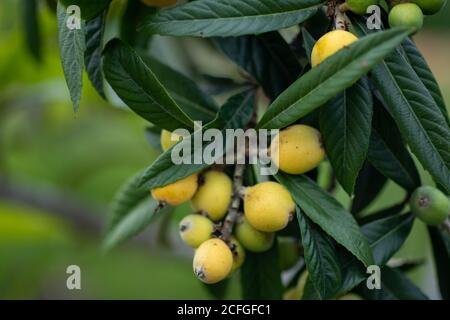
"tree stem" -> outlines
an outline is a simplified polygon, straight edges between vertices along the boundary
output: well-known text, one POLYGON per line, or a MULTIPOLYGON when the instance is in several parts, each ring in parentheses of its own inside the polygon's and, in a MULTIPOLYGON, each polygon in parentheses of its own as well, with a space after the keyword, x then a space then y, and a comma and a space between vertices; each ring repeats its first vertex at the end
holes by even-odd
POLYGON ((227 215, 224 222, 221 232, 221 238, 225 241, 229 240, 233 230, 233 228, 237 220, 241 199, 240 193, 243 187, 243 176, 245 169, 245 164, 236 164, 233 179, 233 194, 230 207, 227 215))
POLYGON ((338 30, 347 30, 347 23, 345 14, 343 12, 343 8, 345 11, 345 3, 342 5, 341 6, 337 5, 335 7, 334 13, 335 29, 338 30))

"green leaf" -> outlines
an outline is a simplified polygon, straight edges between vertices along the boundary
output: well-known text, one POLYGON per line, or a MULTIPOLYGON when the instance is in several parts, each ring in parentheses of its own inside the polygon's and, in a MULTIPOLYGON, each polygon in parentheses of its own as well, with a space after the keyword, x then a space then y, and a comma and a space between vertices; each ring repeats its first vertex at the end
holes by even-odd
MULTIPOLYGON (((386 104, 389 112, 394 119, 400 131, 403 138, 426 170, 432 175, 433 179, 450 193, 450 131, 448 123, 430 93, 399 49, 374 68, 372 72, 372 78, 375 85, 378 89, 386 104)), ((364 22, 357 21, 354 25, 359 34, 365 34, 369 33, 364 22)))
POLYGON ((435 264, 437 271, 439 286, 442 298, 446 300, 450 300, 450 276, 449 272, 450 268, 450 238, 449 234, 445 231, 441 231, 436 227, 428 227, 428 229, 432 245, 435 264))
POLYGON ((193 119, 196 121, 200 121, 209 122, 215 118, 218 108, 213 100, 199 89, 195 82, 187 77, 155 59, 147 55, 148 56, 141 56, 146 65, 152 70, 161 83, 167 90, 170 95, 177 103, 181 108, 185 112, 193 119))
POLYGON ((105 98, 104 85, 104 81, 102 69, 102 61, 103 39, 105 28, 107 9, 97 17, 86 23, 86 49, 84 57, 87 74, 93 86, 99 95, 105 98))
POLYGON ((316 41, 306 28, 302 28, 301 33, 302 31, 303 42, 303 46, 306 52, 307 58, 308 56, 308 61, 311 62, 311 56, 313 48, 316 42, 316 41))
POLYGON ((405 146, 400 134, 394 121, 387 111, 377 102, 374 115, 372 132, 369 149, 368 159, 373 166, 385 176, 407 190, 412 191, 421 185, 420 176, 413 160, 405 146))
POLYGON ((281 281, 281 271, 278 263, 279 259, 278 247, 276 242, 269 251, 258 253, 246 252, 246 258, 241 270, 242 297, 246 300, 280 300, 282 297, 282 293, 283 289, 281 281))
POLYGON ((318 186, 310 179, 302 175, 296 176, 279 173, 274 177, 290 191, 296 203, 311 220, 320 226, 323 230, 360 260, 366 266, 373 264, 373 257, 369 246, 359 227, 351 214, 344 209, 341 204, 325 191, 318 186))
MULTIPOLYGON (((199 129, 190 136, 185 138, 176 145, 168 150, 158 157, 150 167, 149 166, 141 177, 140 186, 147 189, 151 189, 172 183, 202 170, 210 166, 202 160, 198 165, 191 161, 192 164, 181 164, 175 165, 172 160, 171 150, 176 147, 188 148, 192 153, 201 151, 215 141, 208 143, 204 143, 201 150, 192 150, 191 146, 194 146, 194 141, 195 135, 200 133, 199 129)), ((203 128, 203 130, 211 128, 219 129, 225 138, 225 129, 236 129, 245 127, 252 117, 255 103, 254 91, 246 91, 230 98, 220 110, 216 119, 212 122, 203 128)), ((216 160, 222 157, 224 154, 216 154, 214 159, 216 160)), ((224 150, 227 150, 225 145, 224 150)))
POLYGON ((22 17, 24 26, 25 38, 25 42, 27 46, 29 51, 36 60, 37 61, 41 61, 41 40, 40 27, 38 19, 38 4, 37 0, 27 0, 21 2, 22 10, 22 17))
MULTIPOLYGON (((398 251, 403 244, 410 233, 414 220, 412 213, 390 217, 374 221, 361 227, 362 232, 367 239, 371 248, 374 253, 374 265, 382 266, 398 251)), ((349 255, 345 252, 342 259, 343 280, 339 291, 340 295, 345 294, 367 278, 366 270, 361 265, 354 257, 349 255)))
POLYGON ((59 0, 64 6, 68 7, 72 5, 75 5, 79 7, 81 12, 81 17, 87 21, 92 19, 98 16, 103 10, 107 8, 111 1, 112 0, 59 0))
POLYGON ((368 80, 363 78, 354 85, 340 94, 325 106, 321 108, 320 123, 320 127, 325 146, 326 151, 335 173, 337 179, 349 195, 353 194, 357 176, 363 165, 368 151, 373 111, 373 102, 368 80))
POLYGON ((361 212, 364 209, 378 196, 385 185, 388 179, 383 175, 368 162, 366 161, 356 180, 355 195, 352 202, 351 211, 353 214, 361 212))
POLYGON ((273 100, 298 78, 302 70, 299 62, 290 47, 278 32, 271 32, 266 34, 224 38, 216 38, 215 42, 230 59, 234 61, 254 78, 262 87, 267 95, 273 100))
POLYGON ((313 16, 324 2, 320 0, 228 0, 224 1, 210 0, 199 0, 161 11, 156 14, 145 19, 142 27, 145 31, 156 34, 178 36, 211 37, 224 37, 263 33, 289 27, 300 23, 313 16))
POLYGON ((126 7, 120 21, 120 27, 119 38, 131 46, 135 48, 146 50, 151 42, 151 38, 146 34, 142 32, 137 32, 139 25, 143 18, 148 15, 153 14, 158 10, 156 7, 150 7, 146 5, 141 1, 127 1, 126 7))
POLYGON ((120 189, 116 194, 112 202, 110 213, 107 223, 107 230, 111 230, 113 228, 140 203, 146 198, 151 196, 148 190, 143 190, 138 187, 140 179, 141 172, 134 176, 129 179, 120 189))
POLYGON ((358 291, 364 298, 372 300, 428 300, 428 298, 420 289, 399 270, 385 266, 381 270, 381 289, 369 290, 365 285, 361 285, 358 291))
POLYGON ((70 29, 67 24, 67 20, 72 17, 66 14, 66 9, 58 2, 57 17, 58 15, 58 23, 59 47, 62 65, 65 77, 69 90, 74 109, 76 112, 78 110, 82 92, 84 60, 84 53, 86 48, 85 43, 85 25, 84 21, 80 21, 80 29, 70 29))
POLYGON ((193 129, 193 121, 183 112, 158 79, 133 49, 118 39, 114 39, 107 44, 104 53, 104 65, 103 65, 105 76, 109 83, 121 99, 135 112, 143 118, 147 120, 161 128, 171 131, 181 128, 193 129))
POLYGON ((306 73, 278 97, 271 105, 258 124, 259 128, 275 129, 286 127, 324 104, 341 92, 351 86, 387 55, 393 51, 403 40, 410 33, 410 29, 397 28, 377 33, 362 38, 327 59, 323 62, 306 73))
POLYGON ((446 105, 442 96, 441 91, 437 82, 425 59, 420 52, 413 41, 409 37, 403 42, 402 47, 405 53, 405 56, 416 73, 430 93, 446 119, 449 124, 450 122, 449 117, 446 105))
POLYGON ((341 271, 339 263, 339 257, 337 256, 335 247, 332 241, 319 227, 314 224, 297 208, 297 216, 300 228, 305 261, 309 274, 309 278, 313 283, 316 290, 321 300, 333 298, 342 280, 341 271))

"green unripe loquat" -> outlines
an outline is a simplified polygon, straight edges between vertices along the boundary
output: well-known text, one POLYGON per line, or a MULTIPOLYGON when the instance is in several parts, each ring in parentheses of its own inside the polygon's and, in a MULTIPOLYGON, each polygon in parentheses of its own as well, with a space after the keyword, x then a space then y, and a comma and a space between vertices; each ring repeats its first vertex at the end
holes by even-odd
POLYGON ((410 200, 410 204, 411 210, 417 217, 425 223, 429 225, 438 225, 442 223, 446 220, 450 213, 450 201, 448 197, 442 192, 434 187, 428 186, 423 186, 416 189, 412 195, 410 200))
POLYGON ((379 0, 346 0, 346 2, 341 6, 341 10, 349 10, 356 14, 361 15, 365 15, 367 12, 367 8, 373 5, 377 5, 379 2, 379 0))
POLYGON ((354 293, 347 293, 347 294, 342 296, 337 299, 338 300, 363 300, 362 297, 354 293))
POLYGON ((197 190, 198 186, 198 175, 194 174, 166 186, 153 189, 151 193, 154 199, 158 201, 167 203, 167 204, 176 206, 188 201, 192 198, 197 190))
POLYGON ((224 217, 228 210, 231 200, 233 190, 232 181, 225 173, 211 170, 205 173, 204 176, 204 182, 199 188, 192 200, 192 204, 195 210, 201 211, 205 213, 214 221, 219 221, 224 217))
POLYGON ((421 9, 424 15, 432 15, 438 13, 446 4, 447 0, 413 0, 412 2, 416 3, 421 9))
POLYGON ((205 241, 210 239, 214 230, 214 226, 212 221, 206 217, 202 216, 198 214, 192 214, 188 215, 181 220, 179 224, 179 230, 180 236, 185 243, 191 247, 196 248, 201 245, 205 241))
POLYGON ((278 183, 270 181, 266 181, 255 185, 246 189, 244 197, 244 213, 247 220, 255 229, 265 232, 274 232, 283 229, 288 223, 295 211, 295 204, 289 192, 285 187, 278 183))
POLYGON ((216 283, 226 278, 231 273, 233 262, 233 255, 230 249, 224 241, 215 237, 206 241, 199 246, 195 253, 193 261, 193 270, 198 279, 205 283, 210 284, 216 283))
POLYGON ((237 239, 241 244, 244 248, 252 252, 263 252, 268 250, 272 247, 274 239, 274 233, 269 233, 263 232, 256 229, 244 218, 241 222, 237 224, 236 228, 235 233, 237 239))
POLYGON ((416 32, 422 28, 424 19, 423 14, 419 6, 414 3, 401 3, 394 6, 391 10, 388 17, 389 21, 389 25, 392 27, 407 27, 414 28, 416 32))
POLYGON ((289 269, 294 266, 297 262, 299 258, 299 247, 298 240, 294 238, 286 237, 278 237, 278 249, 279 253, 280 265, 281 270, 285 270, 289 269))
POLYGON ((231 237, 229 245, 230 245, 233 256, 233 263, 230 274, 234 272, 241 267, 245 260, 245 251, 243 247, 235 237, 231 237))

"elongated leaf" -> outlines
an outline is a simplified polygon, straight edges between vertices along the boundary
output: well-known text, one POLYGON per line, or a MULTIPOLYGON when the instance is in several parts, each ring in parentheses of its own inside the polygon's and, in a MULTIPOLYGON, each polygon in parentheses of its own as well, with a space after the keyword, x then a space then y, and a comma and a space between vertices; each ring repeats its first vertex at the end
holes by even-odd
POLYGON ((419 174, 414 162, 404 144, 394 121, 387 111, 382 106, 378 105, 377 106, 373 122, 373 126, 368 156, 369 160, 374 167, 386 176, 407 190, 411 191, 420 186, 421 182, 419 174))
POLYGON ((376 64, 395 49, 403 40, 410 33, 410 29, 397 28, 367 36, 360 39, 344 49, 339 51, 305 74, 292 85, 273 102, 258 124, 259 128, 270 128, 274 129, 286 127, 326 103, 337 94, 350 87, 376 64))
POLYGON ((354 198, 352 202, 351 211, 354 214, 361 212, 364 209, 378 196, 385 185, 388 179, 384 176, 368 162, 366 161, 361 170, 356 181, 355 194, 354 198))
POLYGON ((370 290, 369 291, 365 285, 361 285, 358 291, 364 298, 372 300, 428 300, 428 298, 418 287, 399 270, 385 266, 381 271, 381 289, 370 290))
POLYGON ((148 37, 148 35, 142 32, 137 32, 138 27, 143 18, 148 15, 153 14, 158 10, 156 7, 151 7, 146 5, 141 1, 128 1, 126 5, 125 11, 121 18, 120 27, 120 34, 119 38, 134 48, 138 48, 146 50, 151 42, 151 38, 148 37))
POLYGON ((434 259, 437 271, 439 286, 442 298, 447 300, 450 299, 450 276, 449 272, 450 268, 450 236, 444 231, 439 230, 437 227, 428 227, 428 229, 433 249, 434 259))
POLYGON ((72 29, 68 27, 67 20, 72 17, 66 14, 66 9, 59 2, 57 11, 58 21, 59 47, 62 65, 65 77, 69 90, 74 109, 76 112, 78 110, 82 92, 82 80, 84 64, 84 53, 86 48, 85 43, 85 25, 84 21, 80 21, 80 29, 74 28, 72 29))
POLYGON ((450 123, 448 112, 440 89, 433 74, 428 65, 428 64, 414 43, 409 37, 402 43, 402 47, 405 52, 406 57, 412 67, 430 93, 446 119, 450 123))
POLYGON ((87 72, 89 79, 99 95, 105 98, 104 87, 104 81, 102 69, 102 61, 103 39, 105 28, 107 9, 97 17, 86 24, 86 49, 84 58, 87 72))
MULTIPOLYGON (((394 54, 390 55, 374 68, 372 74, 373 82, 378 89, 388 107, 388 111, 394 119, 400 131, 402 136, 425 169, 429 171, 435 181, 439 184, 449 193, 450 189, 450 129, 447 121, 430 93, 414 70, 402 54, 401 50, 397 50, 394 54)), ((359 20, 353 25, 359 34, 368 34, 365 23, 359 20)))
POLYGON ((308 178, 304 176, 296 176, 279 173, 274 177, 290 191, 296 203, 311 220, 320 226, 323 230, 360 260, 365 266, 373 264, 373 256, 368 244, 359 227, 351 214, 344 209, 334 198, 308 178))
POLYGON ((147 197, 150 197, 148 190, 143 190, 138 188, 139 183, 141 174, 141 172, 134 176, 129 179, 120 189, 116 194, 112 202, 111 207, 110 214, 108 218, 107 225, 107 230, 111 230, 113 228, 128 214, 141 202, 147 197))
POLYGON ((212 0, 199 0, 166 10, 161 11, 145 20, 141 27, 148 32, 163 35, 205 37, 222 37, 237 36, 249 34, 258 34, 281 29, 298 24, 306 20, 314 14, 322 4, 323 0, 224 0, 220 1, 212 0))
POLYGON ((258 253, 246 252, 246 258, 241 270, 242 297, 246 300, 270 300, 281 299, 282 295, 281 271, 278 263, 279 257, 277 244, 275 243, 270 250, 262 253, 258 253))
MULTIPOLYGON (((176 147, 186 148, 192 152, 190 153, 201 152, 208 146, 215 142, 205 143, 201 149, 197 149, 193 150, 195 135, 201 133, 197 131, 190 136, 185 138, 179 143, 159 156, 155 161, 144 173, 141 178, 140 186, 147 189, 163 186, 174 182, 207 168, 210 165, 201 160, 197 165, 191 160, 191 164, 174 164, 172 160, 172 149, 176 147)), ((255 98, 253 91, 247 91, 236 95, 229 99, 225 105, 221 108, 216 119, 204 128, 204 130, 212 128, 218 129, 225 138, 225 129, 235 129, 245 127, 250 120, 252 116, 254 108, 255 98)), ((216 153, 213 160, 221 159, 224 153, 216 153)), ((223 149, 226 150, 226 145, 223 149)))
POLYGON ((98 16, 103 10, 107 8, 111 1, 112 0, 59 0, 64 6, 68 7, 72 5, 77 5, 80 9, 81 17, 87 21, 92 19, 98 16))
POLYGON ((213 100, 199 89, 197 85, 192 80, 180 73, 174 70, 168 66, 149 56, 142 56, 143 60, 156 76, 161 83, 168 91, 170 95, 182 109, 185 112, 195 121, 200 121, 209 122, 215 118, 218 108, 213 100))
MULTIPOLYGON (((361 228, 362 232, 367 239, 374 254, 374 264, 381 266, 385 265, 390 258, 398 251, 405 241, 409 234, 412 228, 414 218, 411 213, 402 215, 389 217, 366 224, 361 228)), ((343 281, 339 291, 340 295, 345 294, 367 278, 366 270, 361 265, 354 257, 345 253, 342 259, 343 281)))
POLYGON ((234 61, 247 72, 256 79, 270 98, 274 99, 298 78, 301 72, 301 67, 295 55, 281 35, 277 32, 264 33, 266 34, 226 38, 216 38, 215 42, 229 58, 234 61))
POLYGON ((107 44, 104 53, 104 70, 105 76, 109 83, 122 100, 135 112, 142 117, 161 128, 171 131, 181 128, 193 128, 193 121, 180 108, 151 70, 146 65, 133 49, 118 39, 114 39, 107 44))
POLYGON ((41 60, 41 40, 40 27, 38 19, 38 0, 26 0, 21 2, 23 12, 22 17, 24 26, 25 38, 25 42, 27 46, 29 51, 36 60, 39 61, 41 60))
POLYGON ((363 78, 353 86, 343 92, 321 109, 320 124, 321 131, 325 144, 326 151, 338 180, 349 195, 352 195, 358 174, 364 163, 368 151, 373 111, 373 105, 372 96, 367 78, 363 78))
POLYGON ((342 280, 341 271, 339 263, 339 257, 337 256, 335 247, 332 241, 319 227, 315 225, 297 208, 297 218, 298 218, 304 251, 305 262, 309 273, 309 278, 313 283, 318 294, 321 300, 328 299, 333 297, 342 280))

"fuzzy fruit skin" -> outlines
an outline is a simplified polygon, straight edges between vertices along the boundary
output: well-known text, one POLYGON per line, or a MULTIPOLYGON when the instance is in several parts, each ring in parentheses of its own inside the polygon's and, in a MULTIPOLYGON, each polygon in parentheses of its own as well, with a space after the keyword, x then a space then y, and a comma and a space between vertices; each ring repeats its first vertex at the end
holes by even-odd
POLYGON ((235 234, 237 239, 242 245, 246 249, 252 252, 257 252, 255 253, 263 252, 268 250, 272 247, 274 240, 274 233, 269 233, 263 232, 256 229, 244 218, 236 227, 235 234))
POLYGON ((196 276, 203 282, 209 284, 216 283, 226 278, 230 273, 233 263, 233 256, 231 250, 224 241, 216 238, 205 241, 196 251, 193 260, 193 269, 196 276))
POLYGON ((392 27, 409 27, 414 28, 417 32, 422 28, 424 19, 423 14, 419 6, 413 3, 402 3, 394 6, 391 10, 388 17, 389 21, 389 25, 392 27))
POLYGON ((358 40, 358 38, 350 32, 342 30, 334 30, 323 35, 316 43, 313 48, 311 56, 311 62, 313 68, 322 62, 327 58, 343 48, 358 40))
POLYGON ((380 2, 377 0, 346 0, 346 7, 351 11, 359 15, 365 15, 367 11, 367 8, 373 5, 376 5, 380 2))
POLYGON ((444 222, 450 213, 450 201, 448 197, 443 193, 439 190, 430 186, 423 186, 416 189, 412 195, 410 200, 410 204, 411 210, 417 217, 425 223, 429 225, 438 225, 444 222))
POLYGON ((302 174, 316 168, 325 157, 325 153, 320 132, 314 128, 304 125, 293 125, 281 131, 278 136, 271 145, 271 151, 272 160, 278 167, 282 171, 291 174, 302 174))
POLYGON ((338 300, 362 300, 364 299, 360 296, 356 294, 352 293, 349 293, 337 299, 338 300))
POLYGON ((151 193, 154 199, 161 202, 165 202, 170 205, 176 206, 188 201, 192 198, 197 190, 198 186, 198 175, 194 174, 163 187, 152 189, 151 193))
POLYGON ((160 142, 163 151, 166 151, 181 140, 182 140, 182 137, 178 135, 174 134, 174 138, 176 138, 179 140, 172 140, 171 138, 172 134, 173 133, 164 129, 161 131, 160 142))
POLYGON ((256 229, 265 232, 273 232, 278 231, 286 227, 291 217, 295 211, 295 204, 288 190, 279 183, 269 181, 260 183, 246 189, 244 199, 244 214, 249 223, 256 229))
POLYGON ((446 5, 447 1, 448 0, 414 0, 413 2, 417 4, 421 9, 424 15, 432 15, 437 13, 446 5))
POLYGON ((215 171, 209 171, 204 174, 204 183, 199 188, 192 200, 192 204, 195 210, 203 211, 214 221, 219 221, 224 217, 228 210, 231 200, 233 188, 231 179, 223 172, 215 171))
POLYGON ((155 7, 164 7, 173 5, 178 1, 176 0, 141 0, 142 3, 148 6, 155 7))
POLYGON ((185 243, 191 247, 196 248, 206 241, 210 239, 214 230, 214 226, 211 220, 203 216, 196 214, 188 215, 181 220, 179 224, 179 230, 180 236, 185 243))
POLYGON ((230 273, 234 272, 241 267, 245 260, 245 251, 243 247, 235 237, 231 237, 230 242, 230 246, 232 246, 233 262, 232 267, 230 273))
POLYGON ((284 237, 278 237, 278 246, 280 263, 280 267, 282 271, 287 270, 294 266, 297 262, 299 258, 299 251, 298 240, 294 238, 284 237))

